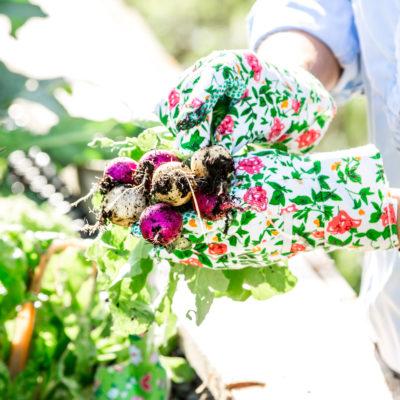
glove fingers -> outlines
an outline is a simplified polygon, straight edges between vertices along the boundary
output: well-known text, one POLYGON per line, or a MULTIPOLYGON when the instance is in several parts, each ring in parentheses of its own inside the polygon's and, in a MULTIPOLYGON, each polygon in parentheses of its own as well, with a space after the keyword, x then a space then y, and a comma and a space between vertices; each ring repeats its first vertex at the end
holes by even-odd
POLYGON ((234 63, 231 54, 227 57, 225 53, 217 53, 217 55, 211 58, 200 67, 193 76, 188 78, 186 85, 190 94, 184 105, 183 105, 177 118, 177 126, 178 130, 183 130, 188 129, 200 123, 214 108, 218 101, 222 96, 226 96, 234 101, 239 100, 242 96, 246 87, 246 83, 241 77, 239 73, 240 68, 234 63))
POLYGON ((322 87, 315 83, 315 79, 300 71, 295 74, 278 76, 279 71, 271 65, 265 72, 266 80, 258 82, 254 80, 250 80, 241 99, 230 107, 226 116, 220 122, 216 128, 215 135, 216 142, 226 147, 234 154, 248 143, 257 143, 291 152, 305 153, 311 150, 321 139, 336 111, 332 98, 322 87))

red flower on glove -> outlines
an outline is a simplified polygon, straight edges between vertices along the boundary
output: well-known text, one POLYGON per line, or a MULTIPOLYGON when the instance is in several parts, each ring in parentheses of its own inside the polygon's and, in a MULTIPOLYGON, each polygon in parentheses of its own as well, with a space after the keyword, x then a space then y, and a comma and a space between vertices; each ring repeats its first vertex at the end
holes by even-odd
POLYGON ((249 53, 250 54, 246 54, 245 57, 250 67, 254 73, 254 80, 257 81, 260 79, 261 71, 262 71, 262 67, 257 57, 253 54, 249 53))
POLYGON ((312 234, 313 237, 317 239, 321 239, 324 238, 325 234, 325 232, 323 231, 314 231, 312 234))
POLYGON ((237 170, 243 170, 250 174, 254 174, 259 173, 262 168, 264 165, 261 159, 260 158, 255 156, 256 157, 252 157, 245 159, 241 160, 238 164, 237 170))
POLYGON ((342 234, 350 230, 350 229, 359 227, 361 223, 361 219, 355 219, 351 218, 347 212, 343 211, 339 211, 338 215, 333 218, 328 224, 327 231, 333 234, 342 234))
POLYGON ((381 216, 381 221, 384 227, 385 227, 389 224, 396 224, 397 220, 396 219, 396 214, 394 208, 392 204, 389 204, 389 205, 385 207, 383 212, 381 216))
POLYGON ((278 117, 275 117, 274 120, 273 124, 269 133, 268 140, 273 140, 280 136, 281 133, 285 126, 284 125, 278 117))
POLYGON ((193 257, 191 257, 185 260, 180 261, 181 264, 188 265, 192 266, 201 267, 203 266, 201 262, 197 259, 193 257))
POLYGON ((294 243, 293 245, 292 243, 291 249, 291 253, 295 253, 299 252, 307 250, 306 249, 306 247, 302 244, 298 243, 294 243))
POLYGON ((301 149, 305 147, 308 147, 315 143, 320 136, 320 132, 317 131, 313 129, 310 129, 299 136, 299 138, 295 140, 298 142, 298 147, 301 149))
POLYGON ((179 103, 180 97, 180 93, 175 89, 173 89, 169 94, 168 98, 169 108, 172 109, 179 103))
POLYGON ((267 196, 267 192, 260 186, 254 186, 256 187, 249 188, 245 194, 244 197, 244 201, 252 206, 252 208, 259 212, 264 211, 267 209, 268 201, 267 196))
POLYGON ((227 251, 227 245, 223 243, 212 243, 208 245, 208 250, 211 255, 221 255, 226 253, 227 251))
POLYGON ((234 127, 234 123, 233 118, 229 115, 225 116, 225 117, 217 128, 217 130, 221 135, 225 135, 233 132, 234 127))

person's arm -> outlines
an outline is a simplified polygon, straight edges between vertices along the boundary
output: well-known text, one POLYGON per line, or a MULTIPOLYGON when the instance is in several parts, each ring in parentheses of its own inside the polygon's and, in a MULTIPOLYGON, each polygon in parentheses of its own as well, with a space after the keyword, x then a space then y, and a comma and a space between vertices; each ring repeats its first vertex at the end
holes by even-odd
POLYGON ((358 92, 362 89, 362 81, 360 71, 360 51, 351 2, 346 0, 257 0, 252 8, 248 18, 249 45, 263 60, 289 67, 296 66, 301 66, 313 74, 330 90, 336 101, 340 103, 348 99, 353 93, 358 92))
POLYGON ((268 35, 258 48, 258 55, 264 60, 277 65, 290 66, 299 66, 307 70, 320 80, 323 85, 329 90, 333 89, 336 85, 341 75, 342 69, 336 57, 330 48, 317 38, 304 31, 285 31, 268 35), (291 51, 282 51, 282 49, 289 49, 290 47, 291 51))

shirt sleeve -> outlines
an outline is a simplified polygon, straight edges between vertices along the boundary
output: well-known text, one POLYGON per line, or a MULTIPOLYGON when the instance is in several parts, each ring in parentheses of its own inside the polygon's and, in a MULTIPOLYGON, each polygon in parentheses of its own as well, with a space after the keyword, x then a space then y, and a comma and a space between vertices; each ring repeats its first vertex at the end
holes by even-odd
POLYGON ((304 31, 318 38, 332 50, 343 69, 342 75, 332 94, 339 103, 344 101, 354 93, 362 90, 362 81, 360 71, 360 51, 357 33, 354 21, 353 12, 350 0, 257 0, 248 16, 248 26, 250 46, 255 51, 265 38, 272 33, 296 29, 304 31))

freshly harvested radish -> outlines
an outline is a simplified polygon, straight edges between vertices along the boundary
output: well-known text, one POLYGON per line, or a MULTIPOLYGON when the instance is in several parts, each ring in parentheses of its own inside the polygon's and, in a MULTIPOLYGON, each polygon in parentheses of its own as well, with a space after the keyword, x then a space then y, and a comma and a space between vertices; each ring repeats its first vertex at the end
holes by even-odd
POLYGON ((134 184, 134 173, 137 168, 138 164, 133 160, 127 157, 119 157, 110 161, 106 166, 104 173, 104 177, 108 177, 112 179, 112 181, 124 184, 134 184))
POLYGON ((175 206, 179 206, 188 202, 192 195, 191 188, 194 187, 194 182, 193 175, 190 169, 181 163, 179 162, 169 162, 158 167, 153 176, 151 188, 151 195, 156 202, 163 202, 175 206))
POLYGON ((103 209, 102 214, 100 217, 100 221, 109 220, 114 224, 119 225, 124 227, 128 227, 138 220, 141 214, 147 206, 147 198, 144 185, 130 187, 124 186, 117 186, 110 190, 105 196, 103 200, 103 209))
POLYGON ((167 163, 174 162, 180 162, 179 158, 172 152, 167 150, 151 150, 143 155, 140 160, 137 169, 135 178, 136 184, 140 184, 147 178, 148 185, 146 189, 150 189, 150 180, 155 170, 156 170, 161 166, 167 163))
MULTIPOLYGON (((210 220, 217 220, 223 218, 227 213, 227 212, 233 208, 233 204, 228 195, 224 194, 219 195, 207 193, 199 189, 195 191, 195 198, 197 202, 198 209, 202 218, 210 220)), ((194 207, 196 210, 196 206, 194 203, 194 207)))
POLYGON ((220 145, 214 145, 213 146, 205 147, 197 151, 192 155, 191 162, 191 169, 197 178, 215 178, 219 180, 227 180, 229 176, 234 170, 234 162, 228 150, 220 145))
POLYGON ((141 168, 144 164, 150 162, 153 166, 155 171, 160 165, 171 162, 176 162, 180 161, 178 157, 172 152, 167 150, 151 150, 142 156, 139 162, 139 168, 141 168))
POLYGON ((159 203, 150 206, 141 214, 139 225, 143 238, 153 244, 165 246, 169 245, 179 237, 182 229, 183 219, 181 214, 169 205, 164 203, 159 203))

